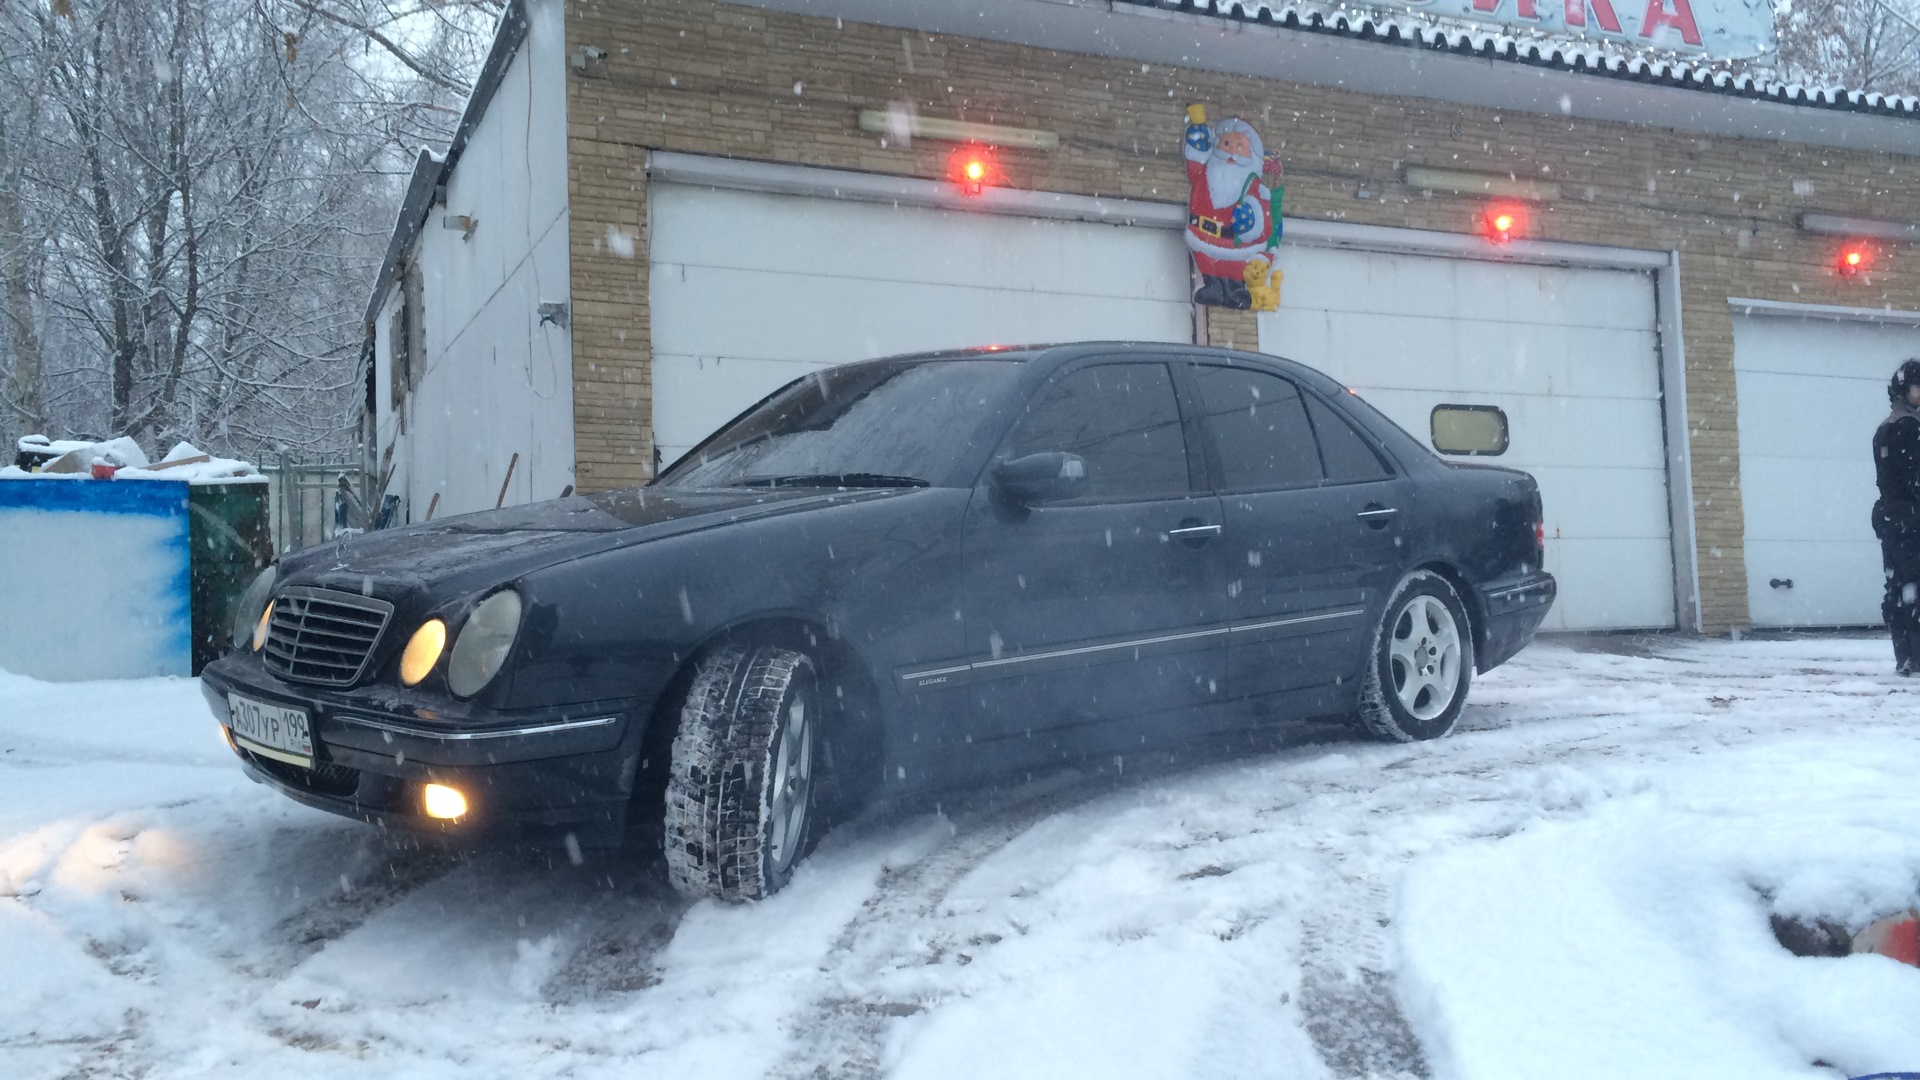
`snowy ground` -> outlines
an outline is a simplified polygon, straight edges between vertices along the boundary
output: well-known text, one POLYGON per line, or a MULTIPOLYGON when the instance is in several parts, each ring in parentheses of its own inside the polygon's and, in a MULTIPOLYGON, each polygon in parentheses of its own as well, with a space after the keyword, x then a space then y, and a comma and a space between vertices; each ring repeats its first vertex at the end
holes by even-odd
POLYGON ((1920 901, 1920 686, 1892 677, 1884 639, 1700 642, 1650 638, 1609 653, 1539 644, 1477 685, 1461 734, 1436 745, 1385 747, 1335 731, 1227 759, 1083 772, 909 816, 841 826, 774 900, 749 908, 678 902, 648 870, 526 855, 385 848, 371 829, 302 808, 241 777, 190 680, 51 685, 0 674, 0 1077, 878 1077, 1172 1077, 1725 1078, 1834 1077, 1920 1066, 1920 971, 1877 957, 1794 959, 1770 937, 1769 912, 1862 921, 1920 901))

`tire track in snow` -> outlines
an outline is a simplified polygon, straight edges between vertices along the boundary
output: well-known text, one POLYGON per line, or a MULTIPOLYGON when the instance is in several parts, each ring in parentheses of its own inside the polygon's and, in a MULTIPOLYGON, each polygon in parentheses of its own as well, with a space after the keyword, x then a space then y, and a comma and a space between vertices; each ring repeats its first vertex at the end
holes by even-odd
MULTIPOLYGON (((875 892, 840 933, 831 949, 836 961, 823 971, 813 1002, 791 1025, 803 1042, 770 1076, 800 1080, 872 1080, 881 1076, 881 1046, 888 1021, 923 1011, 926 1003, 875 997, 862 987, 890 969, 943 962, 950 950, 990 947, 997 939, 954 942, 936 926, 946 897, 971 871, 1036 825, 1062 811, 1110 793, 1124 784, 1120 778, 1102 773, 1070 773, 1028 786, 1026 797, 985 810, 961 809, 945 818, 951 831, 950 839, 916 861, 885 871, 875 892)), ((968 796, 965 806, 994 800, 996 792, 968 796)))
POLYGON ((360 865, 338 877, 339 891, 332 891, 278 922, 267 935, 265 954, 237 964, 243 975, 265 981, 277 981, 316 953, 353 932, 418 889, 445 876, 471 857, 470 853, 409 838, 376 836, 358 839, 350 854, 360 865))

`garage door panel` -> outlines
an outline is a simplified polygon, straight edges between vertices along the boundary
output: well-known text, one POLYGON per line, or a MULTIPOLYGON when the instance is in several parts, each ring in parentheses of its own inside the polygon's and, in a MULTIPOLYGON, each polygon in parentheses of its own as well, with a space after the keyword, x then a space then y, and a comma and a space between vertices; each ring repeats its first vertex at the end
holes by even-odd
POLYGON ((1267 317, 1284 347, 1311 338, 1314 326, 1326 326, 1326 371, 1353 384, 1452 392, 1500 387, 1502 393, 1618 397, 1657 401, 1660 394, 1659 371, 1646 360, 1658 347, 1652 331, 1517 325, 1423 316, 1383 315, 1329 320, 1319 312, 1282 313, 1267 317))
POLYGON ((1796 457, 1846 463, 1864 469, 1871 468, 1868 450, 1874 429, 1887 414, 1884 377, 1871 380, 1827 376, 1739 370, 1735 376, 1742 432, 1752 429, 1761 432, 1765 444, 1755 449, 1770 456, 1796 457))
POLYGON ((1538 467, 1525 469, 1539 482, 1547 535, 1576 538, 1640 539, 1665 541, 1670 534, 1670 509, 1663 489, 1652 482, 1660 478, 1643 470, 1596 467, 1578 468, 1538 467))
POLYGON ((1351 385, 1348 374, 1331 361, 1332 328, 1335 318, 1327 311, 1306 309, 1283 309, 1286 317, 1278 318, 1272 314, 1261 314, 1256 317, 1259 330, 1259 347, 1261 351, 1308 365, 1351 385))
POLYGON ((1758 499, 1745 500, 1748 541, 1777 539, 1844 542, 1870 536, 1870 509, 1877 493, 1866 447, 1857 449, 1854 461, 1841 462, 1742 455, 1742 491, 1758 493, 1758 499))
POLYGON ((1884 388, 1895 367, 1903 360, 1920 354, 1920 326, 1807 318, 1781 314, 1760 315, 1738 314, 1733 321, 1738 371, 1860 379, 1882 389, 1877 399, 1885 402, 1884 388))
POLYGON ((1742 497, 1750 620, 1757 626, 1865 625, 1877 624, 1883 579, 1877 544, 1871 533, 1870 512, 1876 495, 1870 450, 1874 429, 1886 415, 1885 381, 1900 360, 1920 354, 1920 328, 1891 324, 1738 313, 1733 318, 1742 497), (1791 589, 1771 583, 1792 580, 1791 589))
POLYGON ((1377 252, 1285 247, 1277 262, 1284 273, 1283 307, 1370 314, 1398 314, 1510 324, 1642 329, 1653 325, 1656 315, 1650 274, 1579 268, 1533 266, 1377 252))
POLYGON ((1650 274, 1613 270, 1536 266, 1463 259, 1453 260, 1455 278, 1454 295, 1461 316, 1489 322, 1585 327, 1641 329, 1651 325, 1655 317, 1650 274))
POLYGON ((1670 546, 1666 539, 1566 538, 1547 541, 1545 566, 1558 580, 1559 596, 1544 625, 1544 629, 1616 629, 1670 627, 1675 623, 1670 546))
POLYGON ((1447 317, 1456 311, 1454 274, 1446 261, 1409 259, 1386 254, 1286 246, 1281 249, 1277 262, 1284 275, 1282 286, 1282 309, 1324 310, 1354 313, 1447 317))
POLYGON ((802 276, 763 270, 668 266, 652 290, 656 305, 673 311, 673 318, 655 320, 655 348, 685 354, 837 363, 909 351, 994 344, 1020 344, 1061 340, 1063 336, 1166 340, 1191 323, 1190 305, 1031 290, 954 286, 936 288, 903 282, 854 282, 823 276, 802 276), (740 317, 739 297, 757 297, 761 312, 753 318, 740 317))
POLYGON ((1663 420, 1656 404, 1635 400, 1556 397, 1521 397, 1507 405, 1513 447, 1509 453, 1541 466, 1576 466, 1603 461, 1610 466, 1643 469, 1663 474, 1666 468, 1663 420))
POLYGON ((1511 396, 1494 393, 1437 393, 1426 391, 1369 388, 1363 381, 1355 384, 1362 396, 1431 449, 1431 411, 1438 404, 1491 405, 1500 408, 1508 418, 1510 444, 1507 454, 1482 461, 1522 468, 1559 466, 1576 467, 1601 462, 1613 467, 1648 470, 1664 476, 1665 467, 1662 421, 1656 405, 1633 400, 1511 396))
POLYGON ((1883 590, 1884 574, 1877 542, 1855 538, 1835 542, 1749 541, 1746 553, 1749 579, 1750 617, 1754 625, 1795 626, 1871 625, 1881 622, 1879 606, 1883 590))
POLYGON ((1566 313, 1563 325, 1641 331, 1657 323, 1656 297, 1651 273, 1561 268, 1542 269, 1533 302, 1549 310, 1556 308, 1566 313))
POLYGON ((775 272, 794 271, 855 281, 910 282, 933 285, 963 285, 992 282, 1010 290, 1049 289, 1069 281, 1075 294, 1186 302, 1186 279, 1141 262, 1141 248, 1154 248, 1156 261, 1186 258, 1179 236, 1173 232, 975 213, 662 185, 655 190, 650 256, 655 263, 683 263, 696 266, 759 266, 775 272))
POLYGON ((1658 402, 1662 396, 1661 374, 1657 364, 1647 361, 1658 356, 1658 336, 1650 329, 1593 328, 1566 343, 1570 353, 1580 358, 1569 366, 1568 382, 1558 391, 1578 396, 1623 397, 1658 402))

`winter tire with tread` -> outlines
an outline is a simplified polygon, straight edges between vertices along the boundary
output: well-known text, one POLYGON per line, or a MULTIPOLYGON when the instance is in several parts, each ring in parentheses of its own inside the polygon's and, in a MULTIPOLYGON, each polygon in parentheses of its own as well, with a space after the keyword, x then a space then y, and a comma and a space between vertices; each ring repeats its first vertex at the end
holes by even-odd
POLYGON ((716 649, 699 661, 681 709, 680 722, 672 746, 663 825, 665 863, 672 886, 684 895, 736 901, 762 900, 782 887, 807 849, 812 820, 818 715, 815 668, 806 654, 778 646, 726 646, 716 649))

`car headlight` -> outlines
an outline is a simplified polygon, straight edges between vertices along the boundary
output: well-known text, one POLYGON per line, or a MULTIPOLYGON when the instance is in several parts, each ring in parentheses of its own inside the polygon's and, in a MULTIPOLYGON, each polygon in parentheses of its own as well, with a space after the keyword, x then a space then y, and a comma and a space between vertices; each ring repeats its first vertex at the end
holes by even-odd
POLYGON ((410 687, 418 684, 430 673, 443 652, 446 638, 446 624, 440 618, 432 618, 422 624, 406 645, 401 658, 400 673, 403 684, 410 687))
POLYGON ((483 689, 504 665, 516 637, 522 613, 522 601, 516 592, 506 588, 486 598, 474 610, 460 631, 450 656, 447 675, 449 689, 457 696, 469 697, 483 689))
POLYGON ((259 573, 243 593, 234 610, 232 626, 232 643, 235 650, 248 647, 256 651, 264 644, 271 608, 271 597, 277 576, 276 567, 269 565, 259 573))

